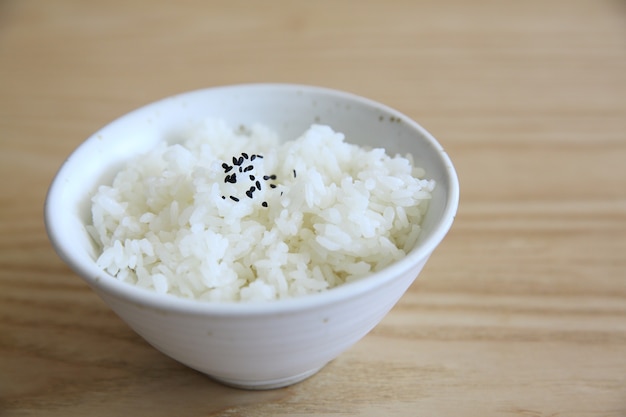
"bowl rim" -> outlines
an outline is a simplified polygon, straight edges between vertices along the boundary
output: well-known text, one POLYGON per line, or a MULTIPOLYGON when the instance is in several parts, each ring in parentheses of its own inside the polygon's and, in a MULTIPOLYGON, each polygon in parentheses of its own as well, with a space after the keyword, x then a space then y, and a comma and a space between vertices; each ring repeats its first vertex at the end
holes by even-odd
POLYGON ((459 203, 459 183, 456 171, 448 155, 438 141, 424 128, 410 117, 387 105, 356 94, 331 88, 301 84, 281 83, 246 83, 214 86, 183 92, 145 104, 114 119, 96 131, 76 147, 62 164, 53 178, 46 196, 44 206, 44 223, 49 240, 60 258, 95 291, 101 296, 107 294, 133 302, 143 307, 164 311, 177 311, 181 313, 223 316, 280 315, 305 310, 315 309, 366 293, 382 286, 420 262, 425 262, 449 231, 454 221, 459 203), (403 258, 376 272, 356 281, 321 292, 280 300, 256 302, 210 302, 163 294, 119 281, 96 266, 95 262, 88 262, 72 255, 72 242, 68 241, 55 222, 56 212, 62 208, 61 194, 63 174, 70 172, 69 163, 72 156, 95 141, 98 133, 112 124, 173 99, 180 99, 192 94, 209 94, 216 90, 260 89, 308 92, 327 95, 340 99, 358 102, 400 119, 412 129, 417 131, 437 152, 445 169, 447 180, 447 198, 440 218, 429 235, 403 258))

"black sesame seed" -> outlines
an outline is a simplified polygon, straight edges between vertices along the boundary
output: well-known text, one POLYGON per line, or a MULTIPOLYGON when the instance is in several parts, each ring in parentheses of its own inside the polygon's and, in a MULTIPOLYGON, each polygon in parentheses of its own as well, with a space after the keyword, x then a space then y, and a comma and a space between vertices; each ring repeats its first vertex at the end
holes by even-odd
POLYGON ((253 196, 253 192, 251 190, 247 190, 249 191, 246 191, 246 195, 250 198, 254 197, 253 196))
POLYGON ((255 181, 255 176, 253 175, 249 175, 249 178, 251 181, 255 181))
POLYGON ((270 176, 266 175, 264 175, 263 178, 263 180, 267 180, 266 181, 270 179, 270 176))
POLYGON ((237 182, 236 175, 234 172, 233 174, 229 175, 226 176, 224 180, 225 183, 235 183, 237 182))
POLYGON ((272 174, 269 178, 273 180, 276 180, 277 178, 277 176, 273 174, 273 176, 272 174))
POLYGON ((296 170, 294 168, 293 171, 293 175, 295 179, 297 176, 296 170))
POLYGON ((262 159, 263 157, 264 156, 258 154, 255 156, 262 159))
POLYGON ((223 169, 227 169, 229 167, 228 164, 224 163, 221 164, 223 165, 221 165, 223 169))
POLYGON ((227 166, 227 168, 225 168, 225 173, 227 173, 233 169, 233 166, 227 166))
POLYGON ((243 169, 240 165, 239 170, 240 173, 243 172, 243 169))
POLYGON ((268 207, 268 203, 264 201, 263 203, 262 201, 262 206, 264 207, 268 207))
POLYGON ((224 199, 227 197, 223 196, 220 198, 224 199))
POLYGON ((246 159, 250 158, 249 157, 248 154, 244 152, 245 153, 240 154, 246 159))
POLYGON ((251 161, 254 161, 256 159, 257 155, 253 154, 250 158, 251 161))
POLYGON ((259 181, 257 180, 255 183, 256 187, 260 190, 261 190, 261 185, 259 181))
POLYGON ((233 156, 232 159, 232 161, 234 165, 239 165, 237 164, 238 160, 237 158, 233 156))
POLYGON ((270 184, 270 188, 274 189, 274 188, 278 187, 274 184, 270 184))
POLYGON ((244 172, 248 172, 254 168, 252 165, 247 166, 244 170, 244 172))
POLYGON ((236 202, 239 202, 239 199, 237 197, 231 196, 230 195, 230 199, 236 202))
POLYGON ((244 160, 244 158, 243 157, 239 157, 237 161, 238 162, 237 165, 242 165, 242 164, 244 160))

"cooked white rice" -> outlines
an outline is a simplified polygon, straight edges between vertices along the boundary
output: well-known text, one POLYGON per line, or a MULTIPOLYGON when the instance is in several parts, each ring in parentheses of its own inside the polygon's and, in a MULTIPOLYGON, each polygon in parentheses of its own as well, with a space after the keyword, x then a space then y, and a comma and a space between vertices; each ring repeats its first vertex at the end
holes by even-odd
POLYGON ((322 125, 314 125, 296 140, 281 142, 275 133, 262 126, 234 129, 221 121, 207 121, 183 142, 176 144, 161 143, 155 150, 132 161, 116 175, 112 185, 101 185, 92 199, 93 224, 88 231, 103 250, 97 264, 121 281, 177 296, 209 301, 247 301, 283 299, 322 291, 358 279, 403 257, 416 243, 420 230, 420 224, 435 184, 433 180, 424 179, 424 170, 413 166, 411 155, 390 157, 381 149, 367 149, 344 142, 344 135, 322 125))

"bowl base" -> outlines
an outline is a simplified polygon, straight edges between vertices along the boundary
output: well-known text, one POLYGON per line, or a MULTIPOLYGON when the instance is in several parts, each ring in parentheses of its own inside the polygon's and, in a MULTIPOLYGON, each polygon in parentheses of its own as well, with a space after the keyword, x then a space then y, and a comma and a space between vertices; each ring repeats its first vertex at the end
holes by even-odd
POLYGON ((248 380, 243 380, 224 378, 213 375, 209 375, 209 377, 220 383, 234 388, 250 390, 268 390, 282 388, 298 383, 314 375, 324 367, 322 366, 297 375, 277 379, 252 381, 248 380))

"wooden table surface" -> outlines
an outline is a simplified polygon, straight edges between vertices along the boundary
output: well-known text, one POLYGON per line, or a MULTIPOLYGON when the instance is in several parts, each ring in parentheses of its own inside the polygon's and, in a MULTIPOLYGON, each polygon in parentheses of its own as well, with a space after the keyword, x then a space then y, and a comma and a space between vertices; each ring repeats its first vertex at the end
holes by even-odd
POLYGON ((0 416, 335 416, 626 416, 626 4, 625 0, 279 1, 153 1, 0 0, 0 367, 0 416), (47 187, 65 157, 94 130, 135 107, 179 92, 216 85, 271 81, 320 85, 353 92, 385 103, 416 119, 439 139, 455 162, 461 182, 461 202, 456 223, 417 281, 378 327, 310 380, 284 389, 256 393, 226 388, 158 353, 130 330, 56 256, 45 235, 41 212, 47 187))

